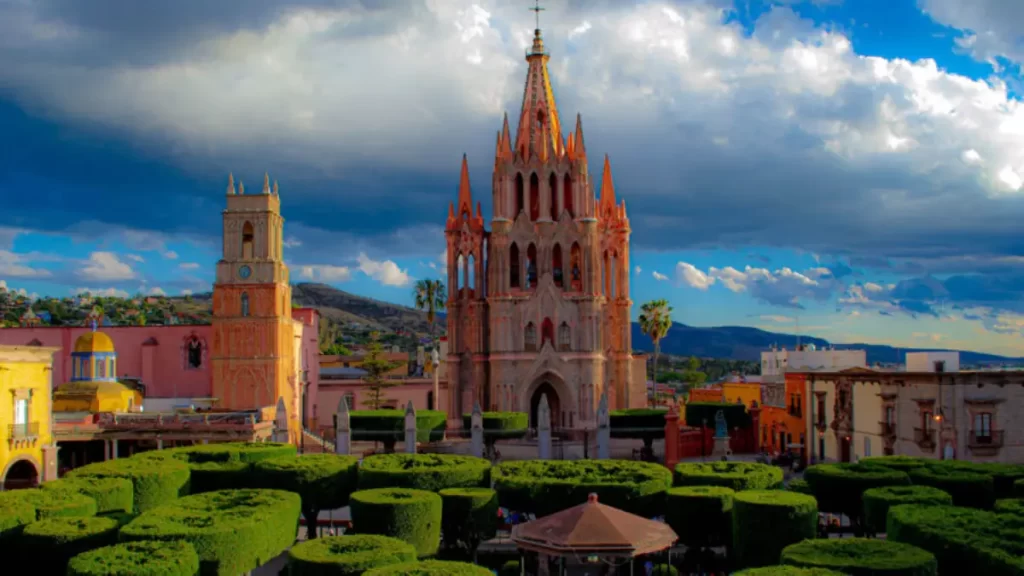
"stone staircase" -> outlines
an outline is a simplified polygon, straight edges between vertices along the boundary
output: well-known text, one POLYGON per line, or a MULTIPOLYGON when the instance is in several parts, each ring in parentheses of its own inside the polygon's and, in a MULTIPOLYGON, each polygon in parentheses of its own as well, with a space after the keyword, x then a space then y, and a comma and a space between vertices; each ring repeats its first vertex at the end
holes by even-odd
POLYGON ((302 432, 303 436, 303 449, 304 453, 335 453, 335 443, 324 438, 309 430, 304 428, 302 432))

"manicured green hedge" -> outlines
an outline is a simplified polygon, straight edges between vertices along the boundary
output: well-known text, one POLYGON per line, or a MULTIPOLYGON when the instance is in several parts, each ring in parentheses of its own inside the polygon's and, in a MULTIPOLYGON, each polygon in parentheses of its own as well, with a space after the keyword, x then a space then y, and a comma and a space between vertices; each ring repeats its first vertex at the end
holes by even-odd
POLYGON ((799 478, 791 480, 785 485, 785 489, 789 491, 809 495, 813 495, 810 486, 806 480, 800 479, 799 478))
POLYGON ((631 409, 609 411, 610 436, 614 438, 633 438, 642 439, 648 444, 655 439, 664 438, 666 410, 662 410, 643 408, 631 409))
POLYGON ((867 465, 876 465, 903 471, 905 472, 915 468, 918 468, 938 462, 933 459, 896 455, 893 456, 883 456, 867 457, 860 459, 859 463, 867 465))
POLYGON ((355 531, 359 534, 375 534, 397 538, 414 546, 419 558, 435 555, 439 549, 442 513, 442 498, 435 493, 422 490, 395 488, 379 488, 381 489, 361 490, 352 494, 350 500, 351 515, 355 531))
POLYGON ((349 536, 333 536, 302 542, 292 547, 288 553, 288 576, 359 576, 371 568, 417 561, 417 555, 414 546, 399 539, 376 535, 353 535, 349 536))
POLYGON ((259 490, 244 489, 210 492, 184 497, 168 505, 149 510, 121 529, 122 540, 185 540, 193 545, 201 558, 201 574, 232 576, 246 572, 277 556, 294 543, 297 532, 300 509, 300 497, 294 493, 277 490, 259 490))
POLYGON ((851 576, 937 576, 937 562, 935 556, 931 553, 908 544, 877 539, 857 538, 807 540, 788 546, 782 551, 781 560, 782 564, 800 567, 833 569, 851 576))
POLYGON ((710 485, 727 487, 737 491, 742 490, 758 490, 775 488, 783 482, 783 472, 780 467, 751 462, 720 461, 703 463, 681 463, 676 466, 674 476, 674 486, 710 485))
POLYGON ((947 467, 954 470, 979 474, 991 477, 993 482, 994 499, 1010 498, 1014 496, 1014 482, 1024 478, 1024 465, 989 462, 973 462, 957 460, 936 461, 931 466, 947 467))
POLYGON ((111 460, 87 465, 70 471, 65 477, 70 478, 94 477, 99 478, 126 478, 133 482, 133 504, 135 512, 140 513, 171 502, 180 497, 188 494, 189 488, 190 472, 187 464, 177 461, 134 457, 132 458, 111 460))
POLYGON ((199 573, 200 560, 193 546, 187 542, 176 540, 148 541, 131 542, 100 548, 80 554, 71 559, 68 565, 67 576, 195 576, 199 573))
POLYGON ((722 411, 730 432, 735 428, 745 429, 750 427, 752 421, 745 405, 734 403, 708 402, 696 402, 686 404, 685 411, 685 421, 688 426, 699 428, 702 424, 714 431, 716 426, 715 418, 718 411, 722 411))
POLYGON ((751 490, 736 493, 734 497, 732 522, 733 562, 735 568, 770 566, 778 563, 782 549, 792 544, 817 537, 818 509, 814 498, 807 495, 778 490, 751 490))
POLYGON ((678 576, 679 574, 678 570, 674 567, 668 564, 658 564, 652 569, 651 576, 678 576))
POLYGON ((522 572, 519 560, 509 560, 503 564, 499 572, 499 576, 520 576, 522 572))
POLYGON ((35 512, 35 520, 64 517, 83 517, 94 516, 97 512, 97 505, 94 499, 81 493, 73 492, 44 490, 40 488, 17 490, 1 493, 4 499, 20 500, 32 507, 35 512))
POLYGON ((550 460, 527 460, 502 463, 493 469, 492 474, 501 505, 512 510, 543 516, 587 502, 590 493, 597 494, 600 502, 648 518, 660 515, 663 507, 665 490, 671 486, 672 473, 663 466, 651 463, 620 460, 584 460, 572 461, 550 460))
MULTIPOLYGON (((356 410, 350 412, 350 428, 353 440, 360 441, 383 441, 387 442, 404 441, 405 410, 356 410)), ((443 438, 447 422, 447 412, 432 410, 421 410, 416 412, 417 442, 439 441, 443 438)))
POLYGON ((20 540, 21 555, 34 560, 34 568, 43 574, 64 574, 67 570, 68 561, 75 556, 86 551, 117 543, 117 530, 121 527, 116 519, 99 517, 63 517, 44 520, 29 525, 25 528, 20 540))
POLYGON ((871 530, 877 533, 885 532, 888 512, 891 507, 902 504, 953 505, 953 500, 951 495, 941 490, 928 486, 915 486, 890 486, 865 490, 862 497, 863 501, 865 525, 871 530))
POLYGON ((808 467, 804 473, 804 478, 808 484, 812 494, 817 499, 819 511, 845 514, 856 521, 862 517, 863 511, 862 495, 864 491, 872 488, 907 485, 911 483, 907 473, 894 469, 875 465, 846 463, 820 464, 808 467))
POLYGON ((913 505, 893 506, 889 512, 886 534, 887 540, 910 544, 931 552, 937 557, 940 575, 947 576, 974 574, 989 576, 1019 576, 1024 573, 1024 518, 1009 514, 1001 514, 963 507, 913 505))
POLYGON ((1007 514, 1005 513, 1021 515, 1020 517, 1024 518, 1024 498, 1010 498, 1008 499, 1001 499, 996 501, 994 507, 994 512, 1007 514))
POLYGON ((496 491, 489 488, 450 488, 439 491, 442 501, 442 534, 446 548, 462 546, 471 552, 475 550, 481 541, 485 541, 495 537, 497 525, 498 499, 496 491))
POLYGON ((991 509, 994 503, 995 495, 994 482, 992 476, 941 465, 937 465, 913 469, 908 472, 914 484, 934 487, 943 490, 952 496, 954 505, 959 506, 983 509, 991 509))
POLYGON ((37 520, 36 509, 27 499, 17 497, 17 491, 0 492, 0 553, 5 553, 8 543, 15 541, 25 526, 37 520))
POLYGON ((733 573, 733 576, 845 576, 842 572, 825 569, 813 568, 801 568, 790 566, 770 566, 766 567, 748 569, 733 573))
POLYGON ((666 491, 665 522, 678 534, 680 543, 690 547, 730 545, 731 539, 731 524, 734 490, 721 486, 684 486, 672 488, 666 491))
POLYGON ((117 512, 123 512, 130 513, 133 509, 134 493, 132 481, 126 478, 86 477, 70 478, 64 478, 42 484, 43 490, 67 491, 81 493, 95 500, 98 514, 117 512))
POLYGON ((221 443, 197 445, 141 453, 138 457, 165 460, 177 460, 187 463, 191 471, 190 490, 191 494, 227 489, 250 488, 259 488, 251 482, 251 467, 254 463, 268 459, 291 456, 295 456, 298 452, 294 445, 283 443, 221 443))
POLYGON ((1020 498, 1024 498, 1024 479, 1019 479, 1014 481, 1013 486, 1013 492, 1014 496, 1020 498))
POLYGON ((364 573, 364 576, 492 576, 491 570, 477 565, 460 562, 429 560, 413 563, 399 564, 372 569, 364 573))
MULTIPOLYGON (((482 428, 485 442, 493 442, 500 439, 522 438, 528 430, 528 414, 523 412, 482 412, 482 428)), ((463 427, 466 432, 471 431, 472 425, 472 414, 463 414, 463 427)))
POLYGON ((310 537, 315 539, 318 516, 321 510, 333 510, 347 505, 350 494, 356 490, 359 460, 357 456, 345 456, 326 453, 297 456, 286 456, 259 461, 254 464, 252 473, 254 477, 251 482, 262 488, 278 489, 296 493, 301 497, 302 514, 306 521, 310 537))
POLYGON ((488 460, 471 456, 443 454, 381 454, 367 457, 363 460, 358 472, 358 485, 360 490, 391 487, 435 491, 447 488, 466 487, 490 487, 491 465, 488 460))

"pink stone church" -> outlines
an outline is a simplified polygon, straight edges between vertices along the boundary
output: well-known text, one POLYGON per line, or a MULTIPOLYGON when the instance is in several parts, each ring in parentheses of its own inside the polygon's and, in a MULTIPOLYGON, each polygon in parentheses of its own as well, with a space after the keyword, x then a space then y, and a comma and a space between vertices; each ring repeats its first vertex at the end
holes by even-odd
POLYGON ((533 427, 541 395, 546 395, 555 428, 594 427, 600 395, 607 390, 611 410, 646 406, 646 357, 632 354, 629 246, 630 227, 624 202, 617 202, 609 162, 605 156, 599 200, 594 193, 580 117, 565 139, 547 68, 548 56, 538 29, 527 59, 528 69, 522 109, 516 133, 511 135, 507 117, 497 138, 493 177, 491 231, 486 229, 479 202, 474 208, 465 156, 463 160, 457 204, 450 205, 446 228, 448 267, 448 340, 449 415, 467 414, 478 401, 484 410, 529 411, 533 427))

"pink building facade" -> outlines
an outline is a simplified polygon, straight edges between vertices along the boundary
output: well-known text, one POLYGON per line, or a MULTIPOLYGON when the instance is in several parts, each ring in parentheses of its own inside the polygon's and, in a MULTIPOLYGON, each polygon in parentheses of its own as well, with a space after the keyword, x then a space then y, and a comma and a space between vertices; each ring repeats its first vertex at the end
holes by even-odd
MULTIPOLYGON (((201 404, 217 407, 215 400, 211 403, 213 376, 210 351, 212 325, 155 325, 151 326, 124 326, 102 327, 102 331, 112 339, 117 353, 117 377, 138 379, 145 387, 145 405, 165 407, 171 404, 189 404, 204 400, 201 404), (166 399, 172 402, 153 402, 154 399, 166 399)), ((54 355, 53 376, 54 386, 70 381, 72 372, 71 352, 78 337, 92 330, 89 326, 36 327, 0 328, 0 344, 9 345, 58 347, 61 351, 54 355)), ((302 361, 299 375, 304 383, 304 423, 315 414, 319 374, 318 348, 319 314, 315 309, 297 308, 292 310, 292 317, 296 322, 295 334, 297 351, 296 357, 302 361)))

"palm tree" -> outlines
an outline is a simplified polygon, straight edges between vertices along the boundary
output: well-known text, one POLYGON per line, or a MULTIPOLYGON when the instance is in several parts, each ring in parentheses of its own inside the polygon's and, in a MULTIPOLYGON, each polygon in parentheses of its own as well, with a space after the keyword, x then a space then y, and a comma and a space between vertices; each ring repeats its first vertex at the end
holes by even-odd
POLYGON ((414 287, 414 293, 415 305, 417 309, 425 311, 430 329, 431 342, 434 344, 435 323, 437 312, 445 310, 447 298, 446 286, 441 280, 418 280, 414 287))
POLYGON ((654 348, 654 364, 652 372, 652 377, 656 391, 657 381, 657 367, 660 351, 660 340, 666 336, 672 324, 671 314, 672 308, 665 299, 660 299, 647 302, 642 305, 638 321, 643 332, 651 338, 654 348))

